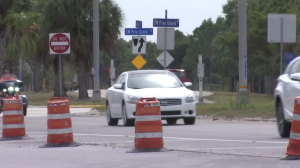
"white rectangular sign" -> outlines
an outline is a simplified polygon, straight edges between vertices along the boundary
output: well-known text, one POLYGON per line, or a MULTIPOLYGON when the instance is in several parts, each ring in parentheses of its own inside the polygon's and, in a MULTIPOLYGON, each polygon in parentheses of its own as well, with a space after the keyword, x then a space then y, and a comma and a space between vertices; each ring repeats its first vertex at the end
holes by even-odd
POLYGON ((282 36, 283 39, 282 40, 283 43, 295 43, 296 41, 296 15, 294 14, 269 14, 268 17, 268 42, 273 43, 280 43, 281 41, 281 32, 283 33, 282 36))
MULTIPOLYGON (((166 50, 174 50, 175 40, 175 28, 167 28, 167 34, 166 38, 167 42, 166 46, 166 50)), ((164 50, 165 48, 165 28, 157 28, 157 49, 164 50)))
POLYGON ((205 77, 204 76, 204 64, 202 63, 198 63, 197 66, 198 77, 201 78, 205 77))
POLYGON ((146 54, 146 36, 132 36, 132 54, 146 54))
POLYGON ((111 67, 110 70, 110 78, 115 78, 115 67, 111 67))

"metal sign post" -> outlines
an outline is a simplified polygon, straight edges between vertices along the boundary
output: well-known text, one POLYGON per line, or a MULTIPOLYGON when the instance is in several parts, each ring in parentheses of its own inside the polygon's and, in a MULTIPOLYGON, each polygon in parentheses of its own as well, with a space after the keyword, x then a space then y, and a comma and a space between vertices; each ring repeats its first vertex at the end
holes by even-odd
POLYGON ((111 85, 112 87, 114 85, 115 73, 114 61, 115 60, 111 59, 111 64, 110 71, 111 85))
POLYGON ((198 97, 199 104, 203 104, 204 103, 203 92, 203 86, 204 70, 204 64, 202 62, 202 54, 199 54, 198 56, 198 60, 197 69, 199 80, 199 99, 198 97))

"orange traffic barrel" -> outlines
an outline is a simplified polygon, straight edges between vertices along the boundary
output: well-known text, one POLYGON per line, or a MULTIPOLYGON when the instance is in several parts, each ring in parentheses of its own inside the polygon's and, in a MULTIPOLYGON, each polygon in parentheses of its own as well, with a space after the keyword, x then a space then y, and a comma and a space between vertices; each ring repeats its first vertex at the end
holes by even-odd
POLYGON ((133 153, 134 152, 145 152, 150 151, 148 152, 157 151, 166 151, 168 150, 164 148, 163 133, 162 124, 161 120, 160 103, 156 98, 141 98, 136 104, 135 128, 135 137, 134 144, 135 148, 129 152, 133 153))
POLYGON ((300 96, 298 97, 296 97, 294 103, 294 108, 292 121, 291 126, 289 142, 287 149, 286 155, 289 155, 285 158, 281 160, 296 160, 300 159, 300 96))
POLYGON ((47 126, 48 130, 47 139, 47 144, 41 147, 59 147, 74 146, 78 146, 79 144, 73 141, 73 137, 72 124, 70 112, 69 107, 69 101, 64 97, 53 97, 55 98, 50 98, 50 99, 47 103, 47 126))
POLYGON ((22 100, 20 97, 16 96, 8 96, 10 97, 6 97, 2 100, 3 102, 3 120, 2 133, 2 137, 0 140, 14 140, 27 139, 25 127, 23 111, 23 105, 22 100))

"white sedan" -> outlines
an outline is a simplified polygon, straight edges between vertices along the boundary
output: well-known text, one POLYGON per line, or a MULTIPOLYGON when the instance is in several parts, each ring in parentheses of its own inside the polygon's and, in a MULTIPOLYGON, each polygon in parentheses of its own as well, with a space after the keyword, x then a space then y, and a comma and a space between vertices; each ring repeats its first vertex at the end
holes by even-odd
POLYGON ((160 101, 161 118, 166 120, 168 124, 176 124, 177 120, 182 118, 185 124, 190 125, 195 124, 196 114, 196 102, 194 92, 186 88, 192 86, 192 83, 188 82, 182 83, 174 73, 166 70, 137 70, 131 71, 123 72, 116 80, 114 85, 107 90, 106 95, 106 116, 108 125, 118 125, 118 120, 122 118, 124 126, 130 126, 134 125, 135 121, 136 102, 141 98, 148 97, 154 97, 160 101))

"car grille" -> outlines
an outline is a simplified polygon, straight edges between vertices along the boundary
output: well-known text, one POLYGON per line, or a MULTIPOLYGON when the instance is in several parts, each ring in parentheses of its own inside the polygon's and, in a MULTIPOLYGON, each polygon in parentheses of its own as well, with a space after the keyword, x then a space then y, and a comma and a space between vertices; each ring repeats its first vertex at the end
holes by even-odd
MULTIPOLYGON (((165 116, 176 115, 181 115, 181 111, 161 111, 161 116, 165 116)), ((133 116, 136 116, 136 112, 133 112, 133 116)))
POLYGON ((161 111, 161 116, 165 116, 174 115, 181 115, 181 111, 161 111))
POLYGON ((181 105, 182 104, 181 99, 158 99, 160 102, 160 106, 166 106, 181 105))

